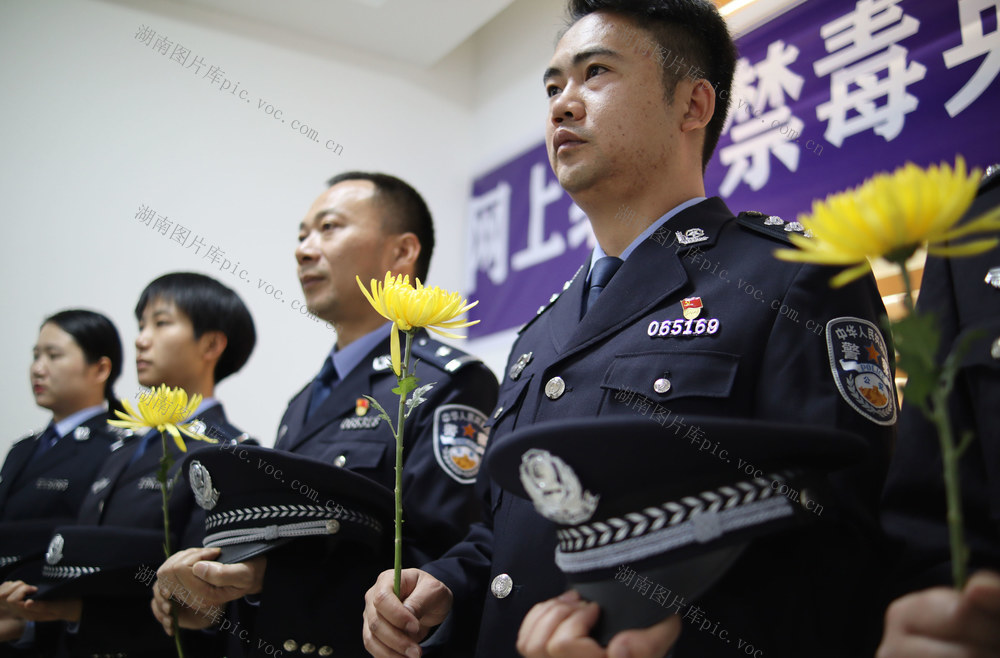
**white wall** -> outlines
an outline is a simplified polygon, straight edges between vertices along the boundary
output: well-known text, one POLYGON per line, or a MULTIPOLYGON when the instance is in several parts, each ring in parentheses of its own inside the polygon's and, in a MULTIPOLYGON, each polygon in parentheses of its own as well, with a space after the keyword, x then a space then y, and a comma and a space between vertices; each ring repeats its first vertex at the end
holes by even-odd
POLYGON ((212 275, 238 291, 255 315, 259 344, 245 370, 221 384, 218 391, 235 423, 270 444, 287 401, 317 370, 333 339, 332 331, 289 309, 291 299, 301 299, 293 256, 298 223, 328 176, 348 168, 377 169, 400 175, 424 193, 437 222, 438 253, 430 278, 451 288, 462 282, 463 210, 469 187, 472 82, 472 46, 464 45, 431 71, 419 71, 398 63, 359 58, 350 52, 318 57, 319 44, 297 43, 294 48, 271 46, 245 38, 239 31, 200 26, 184 17, 89 0, 7 0, 0 4, 0 140, 3 145, 0 207, 5 233, 0 245, 0 275, 4 315, 0 369, 6 374, 0 411, 5 420, 0 455, 13 440, 46 422, 49 414, 33 405, 27 374, 39 323, 48 313, 77 305, 102 310, 116 322, 126 344, 126 369, 117 387, 119 396, 135 395, 133 306, 141 289, 154 277, 171 270, 196 270, 212 275), (219 67, 249 90, 251 102, 242 101, 133 39, 143 23, 219 67), (143 203, 215 244, 248 271, 246 283, 133 219, 143 203), (318 130, 322 142, 331 138, 344 145, 339 157, 256 109, 258 96, 318 130), (257 289, 259 277, 283 291, 285 304, 257 289))

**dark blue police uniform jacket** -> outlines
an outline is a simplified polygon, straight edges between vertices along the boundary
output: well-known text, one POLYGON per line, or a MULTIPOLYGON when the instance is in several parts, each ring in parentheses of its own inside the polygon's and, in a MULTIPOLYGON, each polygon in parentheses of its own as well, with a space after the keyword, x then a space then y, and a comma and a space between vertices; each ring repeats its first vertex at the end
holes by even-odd
MULTIPOLYGON (((950 416, 955 440, 970 430, 975 436, 959 463, 966 541, 970 551, 970 573, 979 567, 1000 570, 1000 420, 997 409, 1000 398, 1000 289, 985 281, 990 270, 997 270, 992 279, 1000 278, 1000 247, 980 255, 950 259, 928 258, 922 281, 917 309, 936 314, 941 331, 941 359, 969 334, 979 333, 966 352, 951 399, 950 416)), ((932 586, 952 584, 941 454, 936 431, 915 405, 908 405, 904 399, 899 435, 889 473, 883 503, 883 522, 887 533, 902 549, 893 578, 892 596, 932 586)), ((990 190, 980 195, 965 216, 970 219, 1000 204, 1000 174, 994 174, 990 190)))
POLYGON ((19 521, 47 518, 75 518, 85 495, 94 479, 94 475, 111 453, 113 445, 121 445, 122 434, 107 424, 108 413, 100 413, 86 421, 58 441, 36 460, 32 460, 41 432, 21 440, 12 446, 0 471, 0 521, 19 521))
MULTIPOLYGON (((896 418, 890 359, 878 328, 885 311, 871 276, 837 290, 828 284, 836 269, 776 261, 773 250, 788 246, 768 236, 764 218, 737 222, 720 198, 710 198, 680 212, 629 255, 588 314, 580 320, 587 270, 582 267, 561 296, 523 329, 511 352, 496 411, 489 446, 501 444, 513 429, 558 418, 637 414, 664 425, 664 440, 692 442, 691 469, 710 456, 682 418, 696 414, 830 425, 861 434, 872 448, 866 462, 834 477, 835 499, 826 500, 817 524, 756 541, 706 595, 664 612, 690 615, 672 657, 745 656, 749 644, 761 656, 840 656, 871 655, 877 642, 880 613, 872 595, 883 542, 877 520, 878 498, 896 418), (848 373, 832 357, 827 334, 837 357, 844 356, 839 330, 868 336, 862 347, 876 349, 888 396, 879 409, 855 410, 858 403, 844 386, 848 373), (702 325, 686 323, 681 301, 700 297, 702 325)), ((431 639, 448 647, 447 655, 472 655, 470 638, 461 634, 479 629, 477 656, 514 656, 518 629, 530 606, 564 592, 567 582, 554 564, 555 530, 528 502, 503 492, 484 475, 477 485, 485 503, 486 521, 473 527, 464 541, 426 568, 455 594, 450 636, 431 639), (490 587, 504 573, 512 587, 490 587)), ((727 446, 735 474, 744 472, 737 446, 727 446)), ((608 476, 628 478, 628 472, 608 476)))
MULTIPOLYGON (((81 507, 76 523, 83 525, 119 526, 163 530, 162 497, 156 476, 162 451, 159 436, 133 464, 129 462, 146 437, 134 437, 121 449, 113 453, 97 474, 81 507)), ((151 588, 148 596, 141 599, 97 597, 84 598, 80 625, 77 633, 62 632, 67 654, 123 654, 131 656, 176 656, 174 645, 150 610, 151 588)), ((180 476, 169 499, 170 524, 174 550, 201 545, 204 534, 204 512, 195 502, 193 494, 185 478, 180 476)), ((221 404, 216 404, 197 416, 206 426, 202 434, 223 442, 237 440, 243 433, 228 422, 221 404)), ((166 444, 175 462, 169 474, 171 478, 178 474, 184 455, 168 435, 166 444)), ((188 641, 213 646, 218 640, 200 633, 184 633, 188 641)), ((214 444, 188 438, 185 442, 188 452, 209 448, 214 444)), ((160 564, 151 564, 147 567, 155 570, 160 564)))
MULTIPOLYGON (((464 536, 471 523, 481 519, 473 485, 486 441, 485 423, 496 402, 498 385, 494 374, 478 359, 420 333, 413 340, 412 352, 420 385, 435 382, 424 401, 405 421, 403 462, 403 566, 418 566, 441 555, 464 536), (467 449, 455 451, 456 437, 467 449)), ((243 601, 238 603, 239 619, 253 630, 242 646, 249 656, 266 656, 281 648, 286 656, 312 653, 316 655, 365 656, 360 627, 365 593, 380 572, 392 567, 392 525, 387 528, 382 552, 356 546, 340 545, 328 552, 322 539, 299 539, 268 553, 263 590, 256 608, 243 601)), ((364 394, 374 397, 395 419, 399 396, 391 391, 398 385, 390 364, 388 337, 366 356, 345 378, 334 383, 331 393, 306 421, 305 416, 310 396, 309 384, 292 399, 282 419, 275 447, 350 469, 392 490, 394 486, 395 442, 391 427, 380 419, 374 407, 365 410, 364 394)))

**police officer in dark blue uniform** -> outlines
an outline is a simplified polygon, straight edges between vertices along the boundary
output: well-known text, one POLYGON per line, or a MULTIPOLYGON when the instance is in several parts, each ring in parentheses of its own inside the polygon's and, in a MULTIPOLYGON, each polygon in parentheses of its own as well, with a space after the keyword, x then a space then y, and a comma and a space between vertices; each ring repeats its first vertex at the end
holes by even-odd
MULTIPOLYGON (((959 463, 966 542, 970 550, 969 571, 977 571, 962 594, 941 586, 951 586, 950 555, 940 451, 936 430, 916 406, 903 403, 899 434, 883 499, 883 523, 889 538, 898 541, 902 550, 893 573, 892 595, 914 592, 897 600, 887 612, 885 637, 878 658, 994 655, 1000 651, 1000 428, 996 407, 1000 394, 1000 249, 996 248, 974 257, 928 258, 922 279, 918 309, 935 313, 941 330, 941 359, 969 334, 980 332, 965 354, 953 394, 950 414, 955 438, 971 431, 975 437, 959 463)), ((994 166, 981 182, 977 198, 965 216, 968 220, 1000 206, 1000 166, 994 166)))
POLYGON ((112 388, 121 371, 122 349, 117 329, 104 315, 84 310, 65 310, 48 317, 41 326, 30 373, 33 392, 37 404, 52 411, 54 416, 47 429, 20 441, 11 448, 0 472, 0 522, 56 517, 74 518, 94 474, 111 452, 111 445, 121 445, 122 436, 107 424, 109 405, 112 409, 118 404, 112 388))
MULTIPOLYGON (((73 309, 56 313, 42 322, 29 375, 37 405, 52 411, 53 417, 47 429, 14 443, 0 471, 0 579, 32 557, 37 559, 43 554, 55 524, 72 522, 95 474, 114 449, 122 445, 125 434, 108 425, 109 409, 118 405, 112 388, 122 369, 122 347, 117 329, 107 317, 91 311, 73 309)), ((30 645, 34 632, 32 628, 27 639, 20 629, 22 644, 30 645)), ((25 624, 24 620, 10 620, 10 626, 25 624)))
MULTIPOLYGON (((299 227, 298 273, 309 310, 335 327, 338 337, 318 376, 292 399, 281 422, 275 447, 350 469, 392 489, 394 485, 395 444, 391 428, 379 418, 364 395, 373 396, 385 409, 397 409, 396 379, 391 368, 388 323, 368 304, 356 281, 382 280, 387 271, 425 280, 433 247, 432 219, 424 201, 412 187, 397 178, 377 173, 349 172, 330 179, 328 189, 316 199, 299 227)), ((420 333, 412 346, 421 384, 435 383, 406 423, 403 476, 403 557, 407 566, 418 566, 438 556, 463 537, 470 524, 479 518, 473 487, 486 443, 485 422, 496 401, 497 380, 480 360, 420 333)), ((249 654, 263 656, 268 645, 281 646, 286 655, 365 655, 357 625, 363 608, 363 593, 375 575, 388 565, 381 554, 318 553, 301 542, 293 542, 262 557, 236 565, 197 562, 216 554, 193 551, 173 557, 159 572, 201 595, 226 600, 252 595, 238 602, 239 619, 254 629, 249 654), (199 586, 193 574, 205 577, 199 586), (206 590, 206 581, 218 587, 206 590)))
MULTIPOLYGON (((754 543, 694 607, 686 600, 670 611, 682 617, 697 613, 730 630, 731 643, 707 633, 684 632, 673 649, 675 657, 744 655, 741 637, 767 656, 841 656, 870 654, 877 642, 880 614, 870 592, 878 572, 882 538, 877 519, 877 503, 896 417, 891 350, 879 326, 885 311, 871 276, 838 290, 830 288, 831 268, 781 263, 772 254, 801 225, 756 213, 735 217, 719 198, 704 199, 703 171, 723 127, 736 54, 723 20, 710 2, 571 1, 572 25, 562 38, 544 76, 549 105, 546 136, 550 162, 560 182, 590 218, 599 246, 554 303, 523 328, 512 350, 493 420, 489 449, 501 445, 512 430, 542 421, 569 417, 642 414, 663 425, 663 440, 690 442, 694 469, 699 451, 712 452, 719 440, 684 422, 689 414, 826 424, 861 435, 869 446, 864 462, 832 477, 835 494, 815 529, 777 534, 754 543), (652 49, 636 43, 635 34, 654 43, 652 49)), ((376 657, 409 655, 435 624, 448 621, 428 642, 445 645, 452 655, 513 656, 519 628, 532 607, 565 591, 568 585, 553 561, 554 530, 528 502, 508 495, 486 477, 480 478, 486 520, 441 559, 404 574, 403 605, 392 596, 390 574, 383 573, 366 597, 365 645, 376 657)), ((587 634, 588 624, 562 627, 580 603, 550 602, 543 624, 530 627, 524 646, 544 656, 554 634, 587 634)), ((634 655, 664 655, 672 630, 665 622, 612 641, 612 656, 627 642, 634 655)), ((732 468, 757 473, 734 446, 725 455, 732 468)))
MULTIPOLYGON (((194 273, 172 273, 155 279, 144 289, 135 310, 139 325, 136 362, 139 384, 150 387, 164 384, 203 396, 203 401, 188 422, 194 422, 196 430, 223 443, 239 440, 244 434, 228 422, 220 402, 213 397, 216 383, 239 370, 246 362, 257 339, 251 315, 235 292, 209 277, 194 273)), ((162 497, 156 475, 165 444, 175 462, 168 476, 175 476, 182 454, 171 436, 165 443, 154 429, 114 452, 97 473, 82 504, 77 519, 78 524, 163 530, 162 497)), ((172 640, 165 636, 149 609, 148 599, 110 598, 96 595, 74 600, 33 602, 30 610, 22 606, 22 614, 32 614, 38 619, 60 619, 66 622, 59 655, 122 653, 147 656, 176 655, 172 640)), ((204 532, 204 516, 187 486, 177 486, 170 497, 169 508, 173 547, 199 546, 204 532)), ((15 602, 30 598, 36 587, 22 583, 7 599, 15 602)), ((187 451, 207 448, 211 443, 185 439, 187 451)), ((199 641, 210 639, 200 634, 191 639, 199 641)))

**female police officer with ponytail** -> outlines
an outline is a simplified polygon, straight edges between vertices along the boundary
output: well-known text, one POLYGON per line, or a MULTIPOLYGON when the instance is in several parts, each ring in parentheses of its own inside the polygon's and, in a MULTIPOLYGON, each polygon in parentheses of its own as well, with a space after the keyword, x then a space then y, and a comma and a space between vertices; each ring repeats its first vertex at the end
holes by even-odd
POLYGON ((51 316, 42 323, 33 352, 30 380, 36 404, 52 411, 52 419, 45 429, 19 441, 12 446, 0 471, 0 523, 59 518, 73 520, 98 470, 113 449, 122 445, 123 435, 106 423, 117 404, 112 387, 122 370, 122 348, 118 332, 110 320, 101 314, 84 310, 65 310, 51 316))

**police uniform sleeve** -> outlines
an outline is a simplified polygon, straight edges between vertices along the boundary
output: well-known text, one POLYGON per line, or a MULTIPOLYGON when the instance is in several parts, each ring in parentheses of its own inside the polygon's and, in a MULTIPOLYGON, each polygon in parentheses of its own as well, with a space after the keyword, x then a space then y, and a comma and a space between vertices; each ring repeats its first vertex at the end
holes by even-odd
POLYGON ((883 327, 884 307, 871 274, 836 290, 828 282, 837 271, 833 268, 802 264, 786 290, 780 292, 773 327, 763 352, 764 371, 758 377, 755 406, 758 416, 781 421, 829 425, 857 434, 865 440, 870 450, 862 463, 829 475, 830 485, 820 518, 825 540, 801 546, 810 550, 800 587, 823 589, 827 594, 817 601, 817 614, 828 627, 852 628, 852 642, 865 647, 877 645, 882 616, 883 580, 887 557, 887 543, 878 521, 878 504, 897 418, 892 344, 883 327), (845 607, 843 601, 855 602, 845 607))
POLYGON ((485 423, 496 402, 498 385, 496 379, 487 367, 477 360, 471 360, 451 372, 439 371, 422 375, 421 385, 430 383, 432 376, 438 380, 406 424, 403 475, 404 540, 404 562, 410 566, 419 566, 440 556, 463 537, 471 524, 481 518, 474 488, 486 441, 485 423))
POLYGON ((861 435, 869 445, 868 460, 860 466, 846 471, 838 479, 841 508, 847 516, 861 523, 865 533, 872 539, 880 536, 877 518, 878 501, 887 466, 890 447, 894 438, 898 407, 894 387, 894 354, 891 338, 884 329, 885 311, 873 277, 869 275, 840 288, 831 288, 829 280, 837 271, 833 268, 802 264, 786 291, 780 291, 771 305, 776 317, 764 351, 764 371, 760 376, 755 407, 761 417, 795 422, 828 424, 861 435), (858 392, 866 391, 860 379, 867 375, 871 384, 870 400, 858 392))
MULTIPOLYGON (((454 596, 452 611, 440 628, 435 631, 423 645, 427 656, 473 655, 485 597, 488 589, 493 550, 493 514, 500 502, 501 490, 485 472, 481 472, 474 485, 476 497, 480 510, 481 520, 472 525, 462 540, 454 545, 440 558, 421 567, 427 572, 448 586, 454 596)), ((510 359, 515 359, 518 353, 515 343, 510 359)), ((492 424, 496 416, 491 416, 488 423, 492 424)), ((488 443, 484 456, 491 450, 488 443)))

